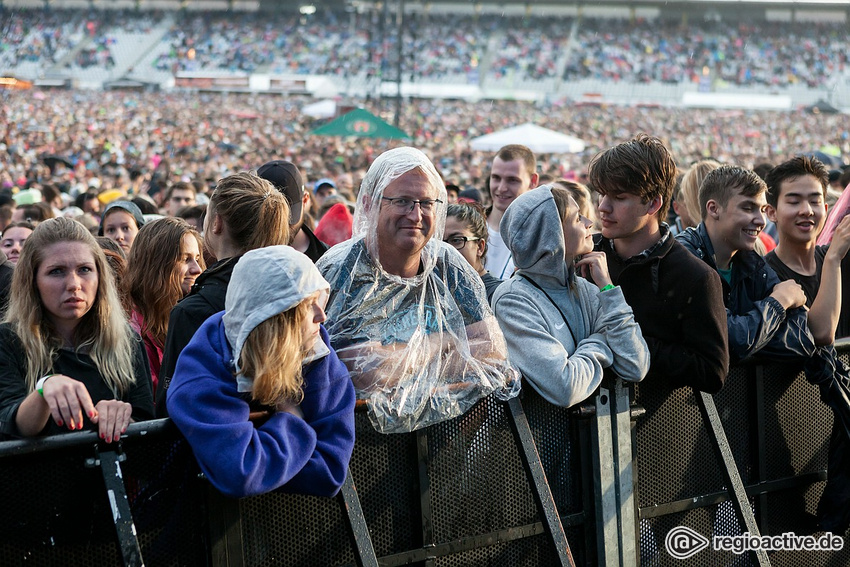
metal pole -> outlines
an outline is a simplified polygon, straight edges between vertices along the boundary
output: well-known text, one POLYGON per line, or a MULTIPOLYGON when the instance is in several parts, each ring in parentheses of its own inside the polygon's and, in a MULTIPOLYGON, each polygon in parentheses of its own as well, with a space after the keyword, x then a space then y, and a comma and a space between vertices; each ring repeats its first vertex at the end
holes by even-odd
POLYGON ((396 80, 397 84, 396 97, 396 103, 394 123, 395 127, 400 127, 401 104, 402 98, 402 79, 403 61, 404 47, 403 49, 405 19, 404 10, 404 0, 400 0, 399 5, 397 32, 397 71, 396 80))

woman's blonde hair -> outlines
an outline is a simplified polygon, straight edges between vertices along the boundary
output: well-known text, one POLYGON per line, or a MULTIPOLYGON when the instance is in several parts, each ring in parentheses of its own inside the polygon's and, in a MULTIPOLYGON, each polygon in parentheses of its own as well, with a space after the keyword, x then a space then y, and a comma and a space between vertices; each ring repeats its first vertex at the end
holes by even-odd
POLYGON ((197 231, 182 219, 173 217, 166 217, 146 224, 140 229, 133 242, 128 259, 128 269, 123 281, 124 290, 133 306, 142 316, 144 322, 143 333, 149 334, 160 346, 164 345, 171 310, 183 296, 178 265, 182 258, 182 241, 185 235, 191 235, 197 240, 201 256, 198 262, 202 270, 205 269, 202 240, 197 231))
POLYGON ((241 351, 239 365, 243 375, 253 377, 253 399, 264 405, 275 405, 281 402, 300 403, 303 397, 302 362, 307 353, 303 347, 304 340, 302 326, 309 315, 310 307, 315 297, 310 296, 295 307, 266 319, 250 332, 241 351))
POLYGON ((52 370, 53 360, 63 343, 48 318, 38 290, 36 278, 48 247, 56 243, 77 242, 86 245, 93 257, 98 277, 97 291, 93 305, 78 323, 74 335, 74 349, 89 354, 106 383, 118 397, 126 392, 135 381, 133 366, 134 335, 126 319, 115 286, 112 272, 101 249, 92 235, 82 224, 67 218, 60 217, 41 222, 26 241, 13 274, 9 306, 5 321, 9 323, 22 342, 27 358, 26 382, 29 391, 33 391, 37 380, 52 370))
POLYGON ((286 198, 268 181, 259 177, 253 172, 240 172, 221 179, 211 197, 208 207, 207 215, 220 215, 226 224, 231 238, 236 246, 244 252, 253 249, 276 245, 288 245, 290 241, 290 229, 289 225, 290 209, 286 198))
POLYGON ((684 205, 691 220, 694 226, 698 225, 704 217, 704 211, 701 210, 700 187, 708 173, 720 167, 721 163, 711 159, 706 159, 693 164, 685 173, 682 179, 677 199, 679 203, 684 205))

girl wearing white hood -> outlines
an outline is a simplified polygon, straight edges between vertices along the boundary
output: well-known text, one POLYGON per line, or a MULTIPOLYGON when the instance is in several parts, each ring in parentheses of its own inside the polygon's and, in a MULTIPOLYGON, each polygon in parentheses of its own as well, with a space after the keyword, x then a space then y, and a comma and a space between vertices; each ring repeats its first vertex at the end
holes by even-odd
POLYGON ((632 382, 640 381, 649 369, 649 351, 620 288, 612 286, 604 253, 593 252, 591 221, 580 215, 578 206, 567 191, 557 187, 541 186, 518 197, 507 209, 500 225, 500 230, 519 270, 495 291, 493 308, 504 334, 512 364, 518 368, 526 380, 548 401, 559 406, 570 407, 589 397, 599 385, 603 376, 603 369, 610 366, 619 377, 632 382), (576 269, 591 277, 596 284, 575 275, 576 269))
POLYGON ((277 490, 332 497, 344 482, 354 443, 354 390, 347 370, 330 347, 328 335, 321 323, 325 320, 324 308, 328 295, 328 285, 307 257, 289 246, 274 246, 248 251, 236 264, 226 293, 225 310, 209 318, 199 329, 179 357, 167 398, 169 415, 188 440, 203 472, 217 489, 230 497, 243 497, 277 490))

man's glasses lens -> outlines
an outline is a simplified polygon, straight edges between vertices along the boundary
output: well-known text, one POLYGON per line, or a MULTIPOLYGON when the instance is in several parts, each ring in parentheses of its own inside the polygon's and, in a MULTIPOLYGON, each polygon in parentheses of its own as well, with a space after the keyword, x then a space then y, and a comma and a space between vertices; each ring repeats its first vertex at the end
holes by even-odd
POLYGON ((416 200, 401 198, 392 198, 382 197, 383 200, 388 201, 393 208, 397 213, 406 214, 412 211, 415 205, 418 204, 422 213, 429 214, 433 212, 437 203, 442 203, 442 201, 438 199, 434 200, 416 200))

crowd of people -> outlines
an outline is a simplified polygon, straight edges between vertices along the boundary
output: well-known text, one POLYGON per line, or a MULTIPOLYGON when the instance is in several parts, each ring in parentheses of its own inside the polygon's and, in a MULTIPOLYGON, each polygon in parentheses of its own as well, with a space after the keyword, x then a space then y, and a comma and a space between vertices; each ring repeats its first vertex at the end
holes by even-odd
MULTIPOLYGON (((850 369, 839 360, 832 343, 847 333, 850 251, 850 167, 831 169, 799 148, 802 138, 847 145, 847 132, 804 134, 802 126, 829 118, 799 114, 785 148, 731 157, 730 147, 624 133, 625 124, 604 124, 594 108, 475 105, 469 115, 451 112, 459 103, 415 102, 406 110, 411 130, 424 147, 312 139, 295 100, 266 120, 279 100, 239 97, 187 99, 177 95, 89 95, 59 91, 46 98, 6 103, 0 218, 2 224, 0 286, 9 299, 0 337, 0 433, 7 439, 95 429, 105 442, 117 442, 131 422, 169 415, 190 444, 207 479, 224 494, 238 498, 278 489, 329 496, 340 490, 354 446, 354 401, 364 400, 372 425, 381 433, 409 432, 461 415, 486 396, 507 400, 528 387, 556 406, 572 407, 594 395, 606 370, 660 392, 686 386, 714 394, 723 387, 730 365, 752 360, 800 364, 835 417, 829 456, 829 480, 818 512, 821 528, 843 534, 850 525, 850 369), (564 158, 535 156, 525 145, 509 144, 495 153, 471 153, 465 136, 484 127, 473 117, 490 115, 493 126, 518 114, 548 111, 587 120, 601 131, 592 154, 564 158), (46 132, 25 127, 64 107, 69 112, 46 132), (269 106, 250 119, 234 113, 255 104, 269 106), (445 135, 457 144, 438 151, 445 135), (769 218, 775 238, 764 240, 769 218)), ((733 128, 733 116, 682 113, 690 123, 733 128)), ((662 119, 649 109, 617 109, 643 126, 662 119)), ((768 128, 784 114, 761 113, 748 116, 768 128)))
MULTIPOLYGON (((0 150, 0 184, 7 189, 23 189, 49 175, 51 166, 63 171, 56 180, 65 192, 77 194, 91 188, 125 190, 156 177, 155 185, 182 180, 210 184, 230 173, 258 167, 269 155, 298 163, 309 184, 328 177, 352 191, 376 155, 403 142, 364 138, 326 138, 309 134, 318 123, 299 111, 311 99, 215 94, 94 92, 54 90, 35 92, 3 92, 0 150)), ((541 105, 512 101, 483 101, 476 103, 458 101, 416 100, 404 105, 399 126, 411 136, 409 143, 426 151, 447 182, 463 188, 487 189, 488 154, 469 149, 471 138, 528 121, 583 138, 588 146, 583 154, 539 155, 538 171, 560 177, 580 178, 594 153, 637 131, 654 131, 668 144, 683 166, 708 157, 749 167, 832 146, 845 155, 850 155, 850 133, 844 116, 794 112, 711 110, 668 108, 580 106, 556 103, 541 105)), ((391 122, 394 104, 390 101, 362 101, 367 108, 391 122)))
MULTIPOLYGON (((668 19, 617 19, 584 17, 578 21, 576 38, 571 38, 573 17, 410 14, 404 30, 403 74, 416 82, 450 78, 457 82, 476 82, 480 79, 530 81, 560 77, 567 81, 584 78, 623 82, 698 82, 707 69, 713 78, 733 85, 781 88, 798 84, 814 88, 826 86, 833 77, 847 70, 848 41, 843 23, 776 22, 738 23, 668 19)), ((391 77, 396 74, 397 40, 394 20, 383 21, 383 14, 321 11, 307 17, 297 14, 178 12, 171 30, 159 41, 166 49, 151 63, 155 68, 172 72, 188 71, 277 72, 344 77, 391 77)), ((162 12, 104 11, 81 15, 80 11, 14 10, 7 21, 0 58, 13 73, 17 62, 45 59, 45 63, 57 63, 57 57, 90 36, 98 44, 111 34, 149 29, 162 18, 162 12)))
POLYGON ((565 68, 564 79, 592 78, 611 81, 640 83, 654 81, 669 83, 691 82, 698 83, 707 71, 713 78, 739 86, 761 85, 775 88, 798 84, 814 88, 825 85, 848 68, 848 40, 842 24, 820 23, 790 23, 768 22, 757 23, 699 22, 682 26, 681 22, 645 21, 588 20, 580 26, 576 45, 565 68))

